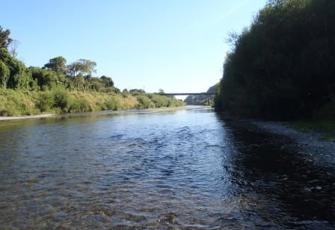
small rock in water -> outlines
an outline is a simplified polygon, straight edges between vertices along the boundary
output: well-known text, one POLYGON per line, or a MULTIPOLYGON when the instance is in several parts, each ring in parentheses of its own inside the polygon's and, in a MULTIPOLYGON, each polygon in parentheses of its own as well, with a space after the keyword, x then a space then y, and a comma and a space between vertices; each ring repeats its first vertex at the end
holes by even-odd
POLYGON ((311 184, 319 182, 319 180, 315 179, 308 182, 311 183, 311 184))
POLYGON ((311 189, 306 187, 305 186, 304 191, 308 192, 311 192, 311 189))
POLYGON ((314 187, 318 190, 322 190, 322 188, 323 187, 319 186, 314 187))

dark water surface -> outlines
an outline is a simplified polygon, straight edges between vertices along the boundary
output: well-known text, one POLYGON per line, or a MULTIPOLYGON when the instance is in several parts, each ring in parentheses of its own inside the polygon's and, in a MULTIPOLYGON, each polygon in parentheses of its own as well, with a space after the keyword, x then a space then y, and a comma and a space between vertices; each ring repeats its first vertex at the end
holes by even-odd
POLYGON ((222 119, 208 108, 197 107, 173 112, 149 113, 140 113, 132 112, 120 115, 77 117, 73 118, 7 122, 0 123, 0 228, 39 229, 218 229, 335 229, 335 175, 333 170, 315 165, 308 155, 299 151, 285 138, 266 134, 222 119))

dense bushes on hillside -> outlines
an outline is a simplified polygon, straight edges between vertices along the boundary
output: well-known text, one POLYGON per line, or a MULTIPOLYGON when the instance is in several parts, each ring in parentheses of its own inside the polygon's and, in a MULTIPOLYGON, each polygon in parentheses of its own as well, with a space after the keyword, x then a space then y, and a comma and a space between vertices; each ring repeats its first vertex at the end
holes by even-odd
POLYGON ((267 4, 265 8, 261 10, 250 27, 236 38, 233 51, 228 54, 224 67, 224 72, 216 99, 216 109, 240 116, 257 117, 272 119, 283 119, 310 118, 314 116, 334 116, 335 101, 335 1, 331 0, 275 0, 267 4))

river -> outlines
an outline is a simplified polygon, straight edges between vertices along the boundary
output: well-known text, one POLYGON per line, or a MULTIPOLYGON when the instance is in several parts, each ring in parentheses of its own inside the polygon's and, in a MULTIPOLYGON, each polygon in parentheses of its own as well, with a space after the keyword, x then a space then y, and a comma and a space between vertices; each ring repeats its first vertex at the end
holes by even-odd
POLYGON ((167 112, 139 112, 135 111, 118 114, 95 114, 76 117, 54 118, 38 120, 0 122, 0 228, 40 229, 226 229, 335 229, 335 175, 333 170, 316 165, 305 155, 295 149, 289 139, 264 133, 223 119, 209 108, 203 107, 188 107, 184 109, 167 112))

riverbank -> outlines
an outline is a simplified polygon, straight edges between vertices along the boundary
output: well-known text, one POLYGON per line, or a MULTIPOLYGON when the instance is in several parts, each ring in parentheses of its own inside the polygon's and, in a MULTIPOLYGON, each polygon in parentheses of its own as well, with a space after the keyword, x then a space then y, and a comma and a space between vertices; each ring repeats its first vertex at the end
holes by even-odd
POLYGON ((23 116, 14 116, 10 117, 6 116, 2 116, 2 118, 0 115, 0 122, 3 121, 20 120, 30 119, 34 119, 49 118, 58 116, 56 114, 52 114, 48 113, 48 114, 33 115, 23 116))
POLYGON ((171 107, 176 107, 184 105, 184 103, 172 97, 169 97, 156 94, 144 93, 125 93, 85 91, 72 91, 63 89, 59 89, 42 91, 16 90, 8 89, 0 89, 0 116, 7 117, 17 117, 46 114, 46 113, 57 114, 61 114, 87 112, 93 112, 109 110, 118 110, 141 109, 171 107))
POLYGON ((119 115, 133 113, 140 114, 153 113, 157 113, 172 112, 184 109, 187 107, 183 106, 179 106, 177 107, 165 107, 159 108, 139 109, 135 109, 113 110, 108 110, 93 112, 84 112, 72 113, 62 114, 48 113, 36 115, 18 116, 0 116, 0 122, 10 121, 21 120, 37 119, 54 118, 64 118, 77 117, 94 116, 98 116, 119 115))
MULTIPOLYGON (((302 131, 290 124, 285 122, 256 121, 251 121, 251 124, 264 131, 273 134, 287 137, 294 141, 295 145, 298 149, 299 153, 307 155, 317 164, 321 164, 328 167, 335 168, 335 142, 329 140, 329 139, 324 138, 326 133, 314 131, 316 130, 305 132, 307 131, 302 131)), ((286 145, 282 148, 287 147, 286 145)))

